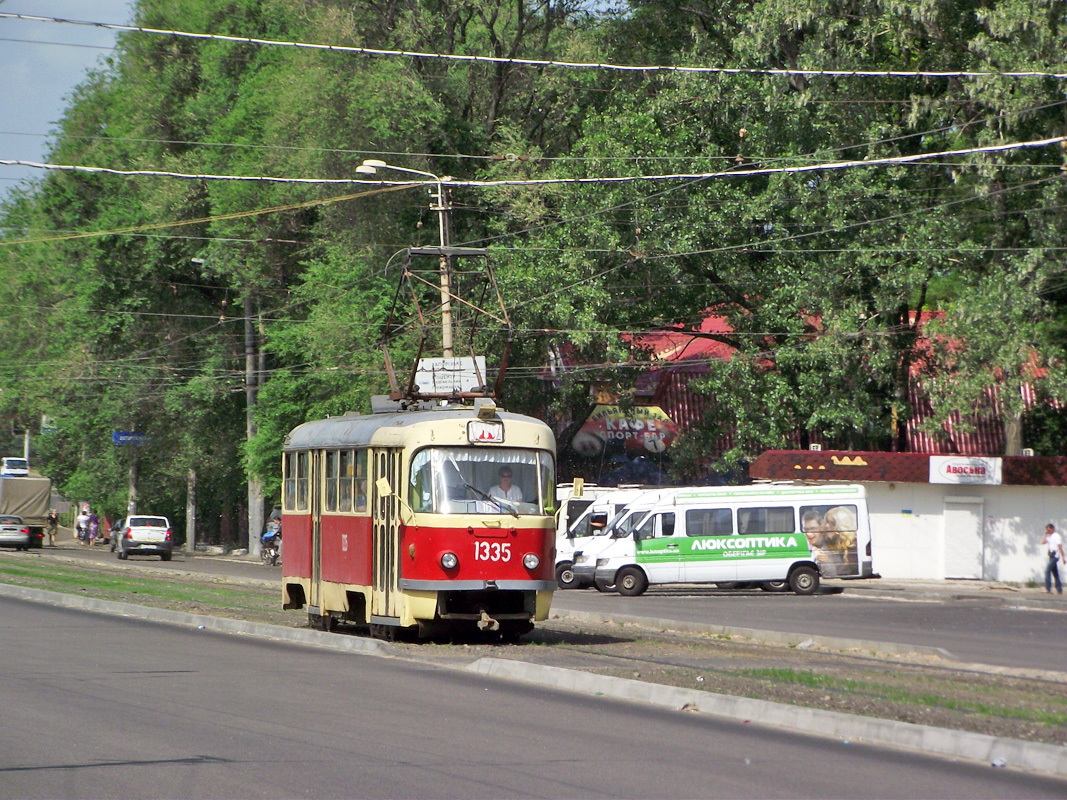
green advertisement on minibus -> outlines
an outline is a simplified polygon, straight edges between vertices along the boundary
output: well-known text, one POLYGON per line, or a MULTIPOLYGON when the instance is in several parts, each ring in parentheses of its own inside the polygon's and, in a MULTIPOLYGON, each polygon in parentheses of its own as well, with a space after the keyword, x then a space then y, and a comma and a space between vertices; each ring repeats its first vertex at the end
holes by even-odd
POLYGON ((850 485, 830 487, 737 487, 680 493, 652 507, 633 528, 632 534, 617 539, 598 557, 596 575, 603 585, 614 584, 622 594, 641 594, 649 584, 751 581, 786 582, 796 593, 809 594, 817 590, 820 578, 851 578, 874 577, 869 548, 870 532, 864 488, 850 485))

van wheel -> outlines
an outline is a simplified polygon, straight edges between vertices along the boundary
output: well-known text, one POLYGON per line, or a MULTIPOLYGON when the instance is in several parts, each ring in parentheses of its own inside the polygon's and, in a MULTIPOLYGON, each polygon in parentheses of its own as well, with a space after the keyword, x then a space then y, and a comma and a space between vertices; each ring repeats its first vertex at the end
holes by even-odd
POLYGON ((571 562, 562 562, 555 568, 555 578, 558 588, 563 589, 574 589, 578 588, 578 582, 574 573, 571 562))
POLYGON ((616 588, 621 595, 631 597, 640 595, 644 593, 648 586, 647 578, 641 570, 635 567, 626 567, 619 571, 616 577, 616 588))
POLYGON ((807 566, 798 566, 790 573, 789 580, 789 588, 798 595, 811 595, 816 592, 819 586, 819 574, 813 567, 807 566))
POLYGON ((788 581, 765 581, 760 584, 760 588, 764 591, 774 593, 787 591, 789 587, 788 581))

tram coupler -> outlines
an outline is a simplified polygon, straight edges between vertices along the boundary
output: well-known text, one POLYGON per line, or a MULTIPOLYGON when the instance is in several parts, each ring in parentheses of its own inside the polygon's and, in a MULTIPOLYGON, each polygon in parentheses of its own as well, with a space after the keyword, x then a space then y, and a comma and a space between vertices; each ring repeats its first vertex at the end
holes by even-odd
POLYGON ((476 626, 482 631, 487 631, 494 632, 500 629, 500 625, 499 621, 489 616, 487 612, 483 609, 479 620, 476 626))

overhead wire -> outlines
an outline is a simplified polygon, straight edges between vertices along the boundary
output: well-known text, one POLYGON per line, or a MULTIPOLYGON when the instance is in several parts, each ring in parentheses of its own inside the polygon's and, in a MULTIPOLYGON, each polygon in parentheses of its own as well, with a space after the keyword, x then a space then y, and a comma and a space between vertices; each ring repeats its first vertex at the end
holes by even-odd
POLYGON ((632 65, 603 62, 588 62, 432 52, 281 40, 232 35, 203 33, 145 26, 116 24, 0 11, 0 19, 13 19, 91 27, 101 29, 206 41, 215 41, 386 57, 399 57, 411 59, 520 65, 547 68, 583 69, 626 72, 702 74, 717 75, 756 75, 852 77, 953 78, 987 78, 991 77, 1067 79, 1067 73, 1035 70, 1004 71, 958 70, 933 71, 925 70, 883 70, 721 67, 674 65, 632 65))
MULTIPOLYGON (((516 181, 456 182, 450 185, 461 186, 498 186, 505 185, 509 186, 520 185, 534 185, 548 183, 603 182, 603 179, 591 178, 579 179, 562 180, 558 179, 535 181, 516 181)), ((679 174, 668 176, 649 176, 653 179, 659 179, 663 180, 672 179, 682 179, 701 180, 713 177, 735 177, 746 174, 768 174, 767 170, 753 173, 749 173, 734 171, 726 173, 679 174)), ((338 202, 343 199, 348 199, 370 193, 362 193, 340 198, 334 198, 324 201, 314 201, 304 204, 294 205, 265 210, 261 210, 239 214, 208 218, 206 219, 232 218, 246 214, 251 215, 262 213, 274 213, 279 210, 283 210, 301 206, 322 204, 324 202, 338 202)), ((768 71, 760 70, 759 72, 767 74, 843 74, 858 75, 856 74, 882 75, 893 74, 915 76, 922 73, 886 73, 882 72, 862 73, 853 72, 843 73, 821 71, 814 73, 807 71, 786 71, 774 70, 768 71)), ((1008 146, 995 146, 988 148, 981 148, 972 150, 956 151, 952 154, 965 154, 971 152, 981 152, 979 151, 991 152, 1004 149, 1011 149, 1015 146, 1010 145, 1008 146)), ((402 189, 418 183, 431 183, 429 182, 422 182, 399 181, 395 182, 388 182, 390 188, 402 189)), ((1025 143, 1016 146, 1040 146, 1043 144, 1050 144, 1062 141, 1062 137, 1039 142, 1025 143)), ((877 161, 866 161, 862 162, 854 162, 858 166, 872 166, 877 165, 877 161)), ((810 165, 805 170, 823 169, 830 168, 826 166, 810 165)), ((202 220, 173 223, 175 225, 193 224, 195 222, 202 222, 206 220, 202 220)), ((118 232, 111 232, 115 235, 122 235, 130 231, 120 231, 118 232)), ((366 182, 380 185, 387 182, 380 181, 366 182)), ((1005 75, 1023 75, 1024 73, 1002 73, 1005 75)), ((403 53, 398 50, 396 54, 405 55, 413 55, 409 53, 403 53)), ((105 234, 94 232, 87 235, 105 235, 105 234)), ((573 65, 576 66, 605 66, 588 64, 589 65, 573 65)), ((644 179, 644 176, 629 179, 638 180, 644 179)), ((625 178, 615 178, 610 180, 628 180, 625 178)), ((925 155, 919 157, 937 157, 932 155, 925 155)), ((566 66, 567 64, 560 62, 558 66, 566 66)), ((721 70, 700 70, 703 71, 723 71, 721 70)), ((647 66, 639 69, 648 70, 647 66)), ((972 73, 976 75, 989 73, 972 73)), ((163 32, 161 31, 145 31, 148 32, 163 32)), ((513 59, 505 59, 503 60, 514 61, 513 59)), ((671 70, 674 71, 688 71, 686 70, 671 70)), ((194 176, 202 178, 205 176, 194 176)), ((703 252, 712 252, 710 251, 700 251, 703 252)), ((331 47, 329 49, 336 49, 331 47)))
POLYGON ((327 179, 218 175, 152 170, 122 170, 82 165, 62 165, 6 159, 0 159, 0 165, 18 165, 58 171, 116 175, 127 177, 163 177, 183 179, 303 184, 308 185, 366 185, 382 187, 377 190, 295 203, 270 208, 216 215, 186 221, 148 224, 113 230, 81 232, 34 239, 0 240, 0 248, 49 241, 59 241, 144 231, 260 215, 329 204, 385 192, 401 190, 409 187, 446 185, 452 187, 473 188, 598 185, 660 181, 698 181, 716 179, 820 172, 894 165, 905 165, 937 159, 942 157, 1004 152, 1021 149, 1046 147, 1067 141, 1067 135, 1042 139, 933 152, 859 160, 849 160, 796 166, 744 168, 706 173, 676 173, 657 175, 608 176, 479 181, 446 179, 424 180, 369 180, 353 178, 327 179))

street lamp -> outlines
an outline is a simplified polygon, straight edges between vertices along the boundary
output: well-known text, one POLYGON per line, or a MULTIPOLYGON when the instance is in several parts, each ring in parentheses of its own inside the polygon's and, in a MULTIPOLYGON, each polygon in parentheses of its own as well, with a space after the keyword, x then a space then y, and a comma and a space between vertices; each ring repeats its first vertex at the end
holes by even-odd
POLYGON ((368 175, 375 175, 379 169, 384 169, 427 177, 435 182, 437 190, 437 206, 432 208, 438 212, 441 253, 440 258, 440 271, 442 326, 442 355, 446 358, 452 358, 453 352, 451 310, 451 274, 450 261, 445 250, 449 245, 448 228, 448 218, 449 208, 443 184, 451 179, 450 176, 440 177, 430 172, 392 165, 377 159, 366 159, 356 169, 357 174, 368 175))

